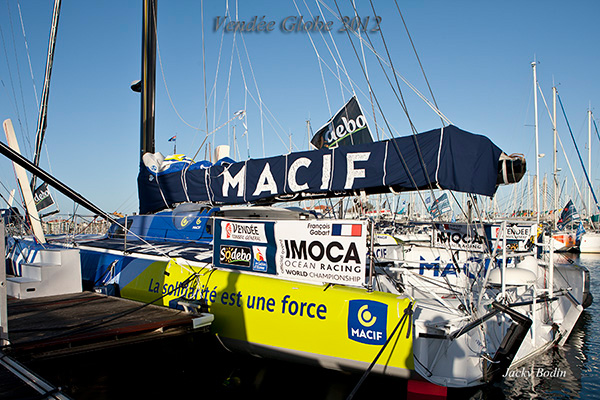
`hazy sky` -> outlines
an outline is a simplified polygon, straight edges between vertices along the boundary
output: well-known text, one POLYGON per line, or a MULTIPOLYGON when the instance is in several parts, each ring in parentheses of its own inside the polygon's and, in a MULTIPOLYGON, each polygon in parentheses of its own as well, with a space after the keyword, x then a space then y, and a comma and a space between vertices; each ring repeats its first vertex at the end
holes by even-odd
MULTIPOLYGON (((411 134, 409 121, 371 49, 352 35, 353 47, 336 14, 355 18, 352 2, 341 0, 307 1, 204 1, 175 1, 158 1, 158 37, 160 60, 157 67, 156 150, 168 155, 173 152, 172 135, 177 135, 177 152, 204 159, 205 149, 198 149, 206 136, 207 116, 209 133, 229 121, 237 110, 246 110, 247 120, 234 119, 209 136, 208 143, 235 145, 235 160, 276 155, 289 151, 290 135, 294 151, 308 149, 307 119, 313 133, 356 92, 373 131, 382 139, 390 134, 383 119, 392 127, 394 137, 411 134), (301 14, 303 21, 330 21, 331 31, 288 32, 301 14), (226 29, 231 20, 251 22, 254 18, 272 31, 235 33, 226 29), (373 104, 359 60, 365 61, 374 96, 383 110, 383 117, 373 104), (375 129, 374 109, 376 122, 384 129, 375 129)), ((507 153, 524 153, 530 172, 535 172, 535 151, 532 62, 538 60, 538 80, 551 111, 553 85, 557 86, 580 150, 587 164, 587 107, 595 111, 600 87, 597 75, 600 3, 596 1, 425 1, 397 1, 439 108, 452 123, 465 130, 486 135, 507 153)), ((62 5, 49 101, 48 124, 41 166, 106 211, 137 212, 137 177, 139 161, 140 100, 128 86, 141 75, 141 1, 122 0, 118 1, 65 1, 62 5)), ((53 6, 53 0, 7 1, 0 3, 0 118, 12 119, 24 154, 31 159, 53 6)), ((396 72, 433 102, 395 2, 381 1, 360 1, 356 9, 362 22, 369 18, 362 40, 373 43, 376 53, 389 64, 380 32, 373 32, 377 18, 396 72)), ((403 81, 399 81, 410 119, 419 132, 441 127, 441 119, 403 81)), ((552 128, 543 100, 539 97, 540 162, 541 174, 552 174, 552 128)), ((561 112, 557 128, 577 178, 581 182, 581 169, 561 112)), ((6 160, 0 160, 0 192, 5 198, 15 185, 12 167, 6 160)), ((573 181, 559 146, 560 183, 568 180, 564 190, 571 195, 573 181)), ((74 203, 55 192, 64 213, 72 212, 74 203)), ((500 188, 497 200, 505 205, 514 188, 500 188)), ((600 177, 598 160, 591 174, 597 187, 600 177)), ((592 148, 597 155, 600 143, 593 129, 592 148)), ((384 69, 396 88, 390 68, 384 69)))

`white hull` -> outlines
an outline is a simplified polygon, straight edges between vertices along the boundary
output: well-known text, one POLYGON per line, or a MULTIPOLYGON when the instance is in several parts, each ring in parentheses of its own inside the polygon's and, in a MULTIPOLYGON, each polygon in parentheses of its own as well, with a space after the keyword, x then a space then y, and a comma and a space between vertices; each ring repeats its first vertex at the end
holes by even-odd
MULTIPOLYGON (((547 257, 543 260, 537 260, 530 256, 517 263, 513 260, 507 263, 507 279, 506 290, 509 304, 515 304, 514 309, 533 321, 510 368, 515 368, 555 344, 564 344, 584 308, 586 291, 589 286, 589 275, 586 270, 576 265, 555 263, 552 301, 544 300, 544 296, 550 292, 546 282, 549 274, 549 262, 547 257)), ((453 253, 456 264, 452 263, 452 251, 429 247, 409 246, 391 252, 390 245, 386 253, 392 256, 400 256, 404 262, 395 262, 396 267, 392 269, 396 274, 398 280, 404 283, 405 292, 420 301, 429 301, 437 297, 440 303, 448 303, 452 297, 472 294, 474 301, 478 297, 491 300, 501 294, 500 270, 488 262, 489 272, 480 269, 486 262, 475 254, 459 251, 453 253), (488 283, 483 288, 480 283, 472 284, 474 278, 488 283)), ((507 319, 505 326, 500 328, 500 332, 506 332, 510 324, 507 319)), ((448 386, 449 381, 438 381, 435 383, 448 386)), ((436 371, 436 375, 443 376, 442 369, 436 371)), ((490 332, 494 330, 489 324, 486 327, 490 332)), ((419 351, 417 340, 415 352, 419 351)))
POLYGON ((580 253, 600 253, 600 233, 594 232, 590 232, 584 234, 581 239, 580 246, 580 253))

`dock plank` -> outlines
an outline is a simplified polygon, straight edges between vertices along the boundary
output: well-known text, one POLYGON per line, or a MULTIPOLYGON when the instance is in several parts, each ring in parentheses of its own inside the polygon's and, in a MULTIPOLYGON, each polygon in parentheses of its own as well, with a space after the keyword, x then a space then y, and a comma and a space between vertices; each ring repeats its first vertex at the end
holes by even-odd
POLYGON ((8 303, 8 332, 10 343, 8 350, 17 353, 36 353, 40 356, 80 352, 151 339, 162 336, 190 332, 195 315, 172 309, 104 295, 92 292, 71 294, 30 299, 10 299, 8 303))

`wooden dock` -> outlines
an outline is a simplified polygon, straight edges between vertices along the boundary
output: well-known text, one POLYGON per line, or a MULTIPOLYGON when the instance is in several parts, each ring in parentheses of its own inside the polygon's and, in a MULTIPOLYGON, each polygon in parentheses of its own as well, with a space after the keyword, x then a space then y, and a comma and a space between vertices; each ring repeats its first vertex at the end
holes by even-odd
POLYGON ((208 332, 212 316, 192 314, 164 307, 141 303, 91 292, 28 299, 8 299, 8 335, 10 344, 3 351, 19 358, 44 358, 68 355, 151 340, 194 332, 208 332))

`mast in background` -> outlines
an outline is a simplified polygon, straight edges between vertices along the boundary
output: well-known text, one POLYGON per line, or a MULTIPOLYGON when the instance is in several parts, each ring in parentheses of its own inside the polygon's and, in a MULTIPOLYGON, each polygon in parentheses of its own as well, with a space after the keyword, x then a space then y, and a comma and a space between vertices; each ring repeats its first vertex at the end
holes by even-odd
POLYGON ((588 110, 588 168, 589 180, 590 184, 588 190, 588 200, 587 205, 589 215, 590 221, 593 214, 592 207, 592 186, 593 182, 592 175, 591 149, 592 144, 591 139, 591 123, 592 119, 591 104, 588 110))
POLYGON ((554 228, 556 228, 558 217, 558 205, 559 201, 558 186, 558 180, 557 173, 558 175, 557 160, 557 136, 556 113, 556 98, 557 90, 555 86, 553 86, 553 118, 552 123, 553 121, 553 189, 554 197, 553 216, 554 228))
POLYGON ((536 162, 535 190, 535 196, 536 202, 535 206, 536 218, 536 222, 539 226, 540 220, 540 209, 539 186, 539 160, 540 156, 539 152, 538 117, 537 85, 536 61, 531 63, 533 69, 534 101, 534 109, 535 131, 535 140, 536 162))

